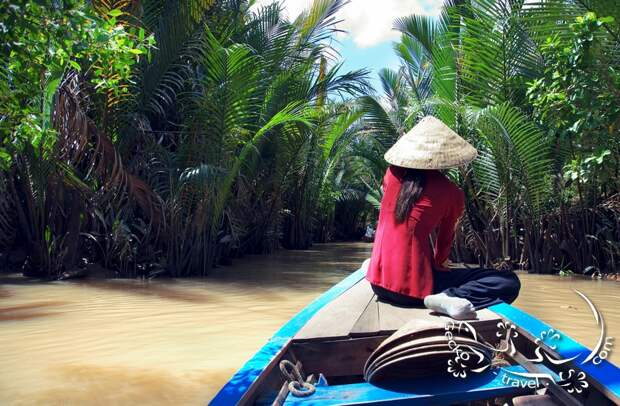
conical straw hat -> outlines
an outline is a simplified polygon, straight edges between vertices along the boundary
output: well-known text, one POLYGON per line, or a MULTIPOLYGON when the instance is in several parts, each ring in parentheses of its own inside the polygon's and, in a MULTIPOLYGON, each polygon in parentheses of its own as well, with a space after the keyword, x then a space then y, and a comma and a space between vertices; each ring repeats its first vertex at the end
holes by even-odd
POLYGON ((433 116, 426 116, 413 128, 396 142, 386 153, 384 157, 387 162, 400 167, 422 169, 446 169, 465 165, 477 157, 477 150, 465 140, 441 121, 433 116))

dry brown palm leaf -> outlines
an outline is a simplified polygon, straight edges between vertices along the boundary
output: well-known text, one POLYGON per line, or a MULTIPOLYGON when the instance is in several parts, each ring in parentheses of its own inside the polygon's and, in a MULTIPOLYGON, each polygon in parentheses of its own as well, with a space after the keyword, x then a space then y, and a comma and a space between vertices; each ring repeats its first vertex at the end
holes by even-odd
POLYGON ((53 115, 53 124, 59 135, 57 145, 58 159, 81 171, 85 180, 97 179, 103 183, 102 188, 110 200, 122 199, 125 192, 129 199, 135 201, 149 219, 156 225, 160 223, 161 211, 160 199, 145 182, 127 172, 124 167, 120 156, 113 143, 109 137, 98 130, 93 120, 88 117, 85 111, 85 100, 80 91, 80 77, 75 73, 69 73, 59 87, 53 115))

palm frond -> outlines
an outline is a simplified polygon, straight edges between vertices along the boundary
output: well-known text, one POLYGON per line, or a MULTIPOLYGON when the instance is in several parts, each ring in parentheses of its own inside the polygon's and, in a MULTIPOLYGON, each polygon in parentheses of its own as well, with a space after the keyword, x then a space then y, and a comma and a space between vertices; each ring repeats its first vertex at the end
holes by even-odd
MULTIPOLYGON (((550 192, 551 159, 549 145, 542 131, 526 116, 517 109, 507 104, 502 104, 497 106, 490 107, 481 111, 477 126, 484 138, 486 145, 493 154, 493 159, 496 169, 502 172, 504 187, 512 188, 525 204, 529 213, 533 216, 539 216, 542 212, 545 200, 550 192)), ((486 177, 488 189, 497 191, 497 175, 486 177)), ((487 174, 492 174, 493 167, 488 158, 483 158, 487 163, 487 174)))
POLYGON ((370 96, 363 96, 357 100, 361 109, 365 111, 364 119, 366 122, 368 127, 368 131, 372 132, 376 140, 383 145, 386 150, 394 143, 403 132, 404 130, 398 127, 393 121, 384 107, 374 98, 370 96))
POLYGON ((341 0, 314 0, 309 9, 305 10, 301 15, 296 18, 295 25, 300 26, 299 35, 299 43, 304 46, 309 44, 316 45, 320 44, 336 33, 341 31, 335 27, 340 21, 336 18, 336 14, 349 1, 341 0))
POLYGON ((207 12, 214 4, 214 0, 187 0, 179 3, 175 2, 166 2, 164 6, 158 5, 152 9, 153 14, 159 12, 157 26, 154 30, 158 50, 154 52, 151 62, 147 62, 143 70, 141 81, 141 106, 151 112, 160 115, 165 115, 167 109, 175 100, 178 92, 182 89, 184 82, 192 73, 191 61, 200 58, 202 53, 200 44, 203 32, 204 19, 207 12))
POLYGON ((481 0, 473 4, 468 10, 470 14, 463 17, 460 23, 464 28, 459 38, 462 48, 463 59, 461 68, 465 97, 473 104, 481 107, 490 104, 499 104, 512 99, 515 88, 513 79, 518 76, 530 81, 541 69, 541 60, 534 42, 530 38, 521 17, 521 3, 504 0, 481 0))

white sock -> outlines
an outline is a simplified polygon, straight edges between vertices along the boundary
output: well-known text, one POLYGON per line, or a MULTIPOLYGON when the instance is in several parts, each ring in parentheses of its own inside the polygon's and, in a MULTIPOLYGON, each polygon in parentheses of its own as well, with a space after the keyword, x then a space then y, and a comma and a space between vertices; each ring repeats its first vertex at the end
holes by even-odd
POLYGON ((445 314, 455 319, 471 319, 476 317, 476 315, 474 307, 470 301, 466 299, 457 297, 451 297, 444 293, 440 293, 424 297, 424 304, 427 308, 435 311, 439 313, 445 314))

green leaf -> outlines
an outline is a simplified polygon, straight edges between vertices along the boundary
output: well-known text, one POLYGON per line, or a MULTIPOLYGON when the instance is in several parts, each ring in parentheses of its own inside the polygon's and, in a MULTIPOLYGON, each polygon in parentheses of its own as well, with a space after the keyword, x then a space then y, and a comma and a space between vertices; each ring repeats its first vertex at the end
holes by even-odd
POLYGON ((8 170, 10 167, 12 161, 12 157, 5 148, 0 148, 0 168, 4 170, 8 170))
POLYGON ((81 70, 81 66, 77 62, 73 60, 69 60, 69 64, 77 71, 80 72, 81 70))

